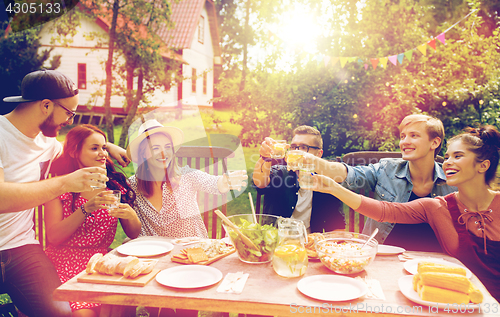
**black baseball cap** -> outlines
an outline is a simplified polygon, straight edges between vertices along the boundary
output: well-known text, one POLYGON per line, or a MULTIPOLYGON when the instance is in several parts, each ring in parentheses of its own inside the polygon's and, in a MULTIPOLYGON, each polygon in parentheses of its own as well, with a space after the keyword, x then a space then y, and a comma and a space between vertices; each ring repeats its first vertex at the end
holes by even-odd
POLYGON ((57 71, 43 69, 41 70, 32 72, 26 75, 22 81, 21 86, 21 92, 22 96, 5 97, 2 101, 7 102, 19 103, 47 99, 52 100, 72 97, 78 94, 78 89, 71 79, 67 76, 57 71))

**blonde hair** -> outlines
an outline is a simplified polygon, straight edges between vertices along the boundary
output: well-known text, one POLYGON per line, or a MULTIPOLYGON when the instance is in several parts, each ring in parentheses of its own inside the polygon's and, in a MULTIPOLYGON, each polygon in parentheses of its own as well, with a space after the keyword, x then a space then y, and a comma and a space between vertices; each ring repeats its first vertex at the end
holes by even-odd
POLYGON ((322 149, 323 147, 323 141, 321 135, 321 133, 315 128, 310 126, 304 125, 298 127, 293 130, 293 135, 300 134, 306 134, 313 135, 316 144, 315 145, 322 149))
POLYGON ((412 114, 414 115, 409 115, 404 118, 401 122, 399 127, 400 132, 404 128, 412 124, 417 123, 425 123, 427 133, 430 141, 438 136, 441 140, 439 146, 435 149, 434 154, 434 158, 440 153, 444 139, 445 134, 443 125, 442 121, 436 118, 425 115, 419 114, 412 114))

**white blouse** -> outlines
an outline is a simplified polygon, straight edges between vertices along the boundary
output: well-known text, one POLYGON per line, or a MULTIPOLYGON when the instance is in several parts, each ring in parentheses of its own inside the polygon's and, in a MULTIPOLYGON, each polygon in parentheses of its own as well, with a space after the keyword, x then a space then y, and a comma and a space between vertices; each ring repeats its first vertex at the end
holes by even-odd
POLYGON ((158 212, 145 196, 137 191, 137 179, 135 175, 129 178, 132 189, 136 192, 136 199, 134 208, 142 224, 141 232, 139 236, 159 236, 175 238, 188 237, 198 237, 207 238, 208 236, 199 208, 197 201, 197 192, 202 191, 212 194, 221 195, 217 186, 217 182, 221 176, 214 176, 210 175, 205 172, 185 166, 181 170, 181 174, 178 186, 174 188, 173 193, 167 187, 165 183, 162 186, 162 207, 158 212))

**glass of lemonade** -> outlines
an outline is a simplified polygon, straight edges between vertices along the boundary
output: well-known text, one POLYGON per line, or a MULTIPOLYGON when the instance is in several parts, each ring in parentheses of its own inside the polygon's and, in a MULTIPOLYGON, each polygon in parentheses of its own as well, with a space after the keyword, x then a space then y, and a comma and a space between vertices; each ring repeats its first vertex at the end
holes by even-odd
POLYGON ((292 150, 288 151, 286 156, 287 166, 288 170, 292 170, 294 171, 299 170, 302 164, 301 159, 303 156, 304 152, 303 152, 299 150, 292 150))
POLYGON ((314 173, 315 169, 315 164, 304 163, 300 165, 299 172, 299 185, 301 188, 310 189, 314 187, 314 180, 311 174, 314 173))
POLYGON ((271 158, 276 159, 280 159, 284 158, 286 150, 286 140, 275 140, 275 142, 273 145, 273 150, 271 154, 271 158))

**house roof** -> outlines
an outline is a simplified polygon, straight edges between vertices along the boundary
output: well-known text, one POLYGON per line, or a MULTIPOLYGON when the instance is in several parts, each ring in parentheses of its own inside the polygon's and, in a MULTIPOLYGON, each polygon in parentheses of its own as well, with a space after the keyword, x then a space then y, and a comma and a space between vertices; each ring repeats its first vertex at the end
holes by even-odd
MULTIPOLYGON (((172 12, 170 18, 174 25, 173 29, 166 25, 159 29, 158 34, 168 48, 175 50, 184 49, 189 49, 193 40, 203 8, 206 2, 207 8, 208 20, 210 28, 213 49, 216 60, 216 64, 220 64, 221 50, 219 40, 219 36, 217 24, 217 18, 215 5, 213 0, 182 0, 178 3, 172 4, 172 12)), ((97 24, 108 33, 111 22, 106 18, 101 17, 96 20, 97 24)), ((168 49, 162 49, 162 55, 167 58, 174 58, 179 60, 185 62, 179 54, 172 52, 168 49)), ((119 19, 118 24, 123 23, 123 19, 119 19)), ((145 33, 142 29, 140 33, 145 33)))
POLYGON ((157 33, 169 47, 176 49, 181 49, 190 48, 204 5, 207 4, 207 8, 208 20, 210 27, 212 41, 212 45, 214 49, 215 56, 220 56, 220 51, 219 36, 217 24, 217 19, 214 1, 212 0, 182 0, 178 3, 172 4, 172 8, 171 19, 175 26, 171 29, 164 27, 157 33))

